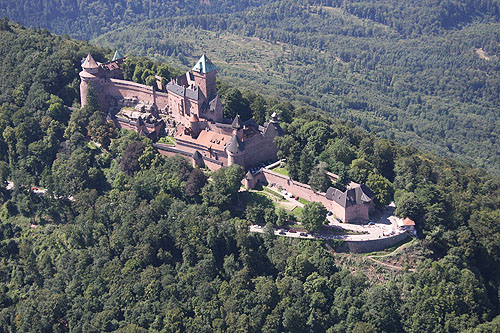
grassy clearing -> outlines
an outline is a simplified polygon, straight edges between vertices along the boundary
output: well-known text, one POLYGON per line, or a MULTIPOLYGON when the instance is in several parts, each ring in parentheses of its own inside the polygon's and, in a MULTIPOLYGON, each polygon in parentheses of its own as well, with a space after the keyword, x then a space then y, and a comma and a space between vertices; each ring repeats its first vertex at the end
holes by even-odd
POLYGON ((277 192, 270 189, 266 187, 264 187, 263 190, 266 194, 269 194, 274 197, 280 201, 287 201, 283 196, 277 193, 277 192))
POLYGON ((175 146, 176 144, 175 138, 171 136, 165 136, 167 137, 163 137, 158 140, 158 143, 164 144, 171 145, 175 146))
POLYGON ((297 219, 301 219, 302 218, 303 208, 298 206, 294 208, 291 212, 297 219))
POLYGON ((277 168, 273 168, 272 171, 273 171, 286 176, 289 177, 289 175, 288 170, 284 167, 275 167, 277 168))
POLYGON ((300 197, 299 197, 298 201, 303 204, 305 205, 310 203, 310 202, 300 197))

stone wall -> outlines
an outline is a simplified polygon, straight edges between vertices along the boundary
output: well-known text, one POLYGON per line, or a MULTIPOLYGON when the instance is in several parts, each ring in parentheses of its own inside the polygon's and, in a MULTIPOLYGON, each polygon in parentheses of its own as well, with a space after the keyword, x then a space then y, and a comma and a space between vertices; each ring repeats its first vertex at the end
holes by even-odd
POLYGON ((332 212, 339 220, 346 222, 346 221, 351 222, 365 221, 369 219, 369 211, 370 205, 358 205, 346 208, 343 207, 334 201, 326 198, 325 193, 317 192, 313 191, 310 186, 293 180, 289 177, 273 171, 267 168, 263 168, 260 174, 256 175, 261 182, 266 182, 269 184, 274 184, 282 188, 296 196, 303 198, 308 201, 315 202, 319 202, 323 204, 327 210, 332 212))
MULTIPOLYGON (((161 155, 170 157, 178 154, 187 158, 191 164, 193 162, 192 153, 184 151, 185 150, 180 150, 175 147, 163 144, 153 144, 154 147, 158 149, 158 150, 161 155)), ((206 167, 213 171, 215 171, 219 169, 223 166, 223 162, 202 156, 206 167)))
POLYGON ((336 249, 336 251, 342 252, 347 250, 352 253, 367 253, 376 251, 380 251, 393 246, 399 242, 400 242, 411 236, 405 232, 393 236, 376 239, 372 240, 356 241, 345 241, 345 245, 340 249, 336 249))
POLYGON ((115 79, 101 79, 99 83, 101 87, 100 95, 107 96, 112 96, 121 99, 130 98, 128 99, 136 98, 142 102, 151 104, 155 103, 155 95, 153 91, 153 87, 140 84, 130 81, 115 79))
POLYGON ((247 167, 257 165, 265 161, 273 161, 277 159, 277 148, 273 141, 274 137, 266 137, 262 134, 258 134, 244 141, 245 147, 244 151, 242 155, 238 160, 238 164, 247 167))
POLYGON ((157 108, 160 110, 165 110, 168 105, 168 98, 169 94, 166 92, 156 92, 155 90, 156 99, 155 97, 157 108))

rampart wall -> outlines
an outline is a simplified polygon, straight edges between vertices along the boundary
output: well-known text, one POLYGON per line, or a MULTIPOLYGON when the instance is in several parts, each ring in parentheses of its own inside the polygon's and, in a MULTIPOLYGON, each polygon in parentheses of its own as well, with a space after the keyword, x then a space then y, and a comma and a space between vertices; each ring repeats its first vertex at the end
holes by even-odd
POLYGON ((272 138, 266 137, 262 134, 258 134, 244 141, 245 149, 243 153, 240 158, 242 163, 238 163, 246 167, 257 165, 262 162, 275 160, 277 155, 277 148, 273 141, 274 137, 272 138))
POLYGON ((380 251, 393 246, 399 242, 404 240, 411 236, 405 232, 398 234, 392 236, 383 238, 370 240, 350 241, 345 241, 344 246, 337 250, 341 252, 347 250, 352 253, 367 253, 376 251, 380 251))
POLYGON ((293 180, 289 177, 278 173, 264 167, 261 172, 263 180, 270 184, 274 184, 284 189, 292 194, 292 195, 301 197, 308 201, 315 202, 320 202, 339 219, 346 222, 346 210, 334 201, 327 199, 324 193, 316 192, 312 190, 310 186, 293 180))
MULTIPOLYGON (((183 156, 188 159, 191 163, 193 162, 192 153, 182 150, 180 150, 175 147, 170 146, 163 144, 153 144, 154 147, 157 148, 160 154, 166 156, 173 156, 177 154, 183 156)), ((220 169, 223 165, 222 161, 217 160, 203 156, 203 160, 206 167, 213 171, 220 169)))
POLYGON ((119 98, 136 98, 140 101, 151 104, 155 103, 155 95, 153 89, 153 87, 140 84, 130 81, 115 79, 110 78, 105 80, 101 79, 99 83, 101 87, 101 94, 105 96, 111 96, 119 98))

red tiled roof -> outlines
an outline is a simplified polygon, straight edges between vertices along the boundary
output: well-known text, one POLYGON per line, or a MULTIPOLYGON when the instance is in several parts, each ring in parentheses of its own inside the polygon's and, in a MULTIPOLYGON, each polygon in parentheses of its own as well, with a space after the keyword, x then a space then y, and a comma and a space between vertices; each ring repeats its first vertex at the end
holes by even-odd
POLYGON ((409 217, 405 217, 407 218, 403 219, 403 225, 406 226, 415 226, 415 222, 411 219, 409 217))

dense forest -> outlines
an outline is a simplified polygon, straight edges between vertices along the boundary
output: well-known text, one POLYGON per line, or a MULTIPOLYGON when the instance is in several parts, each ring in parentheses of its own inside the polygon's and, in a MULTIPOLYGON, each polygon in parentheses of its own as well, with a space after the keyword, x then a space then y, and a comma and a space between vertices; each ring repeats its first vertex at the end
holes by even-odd
MULTIPOLYGON (((254 210, 241 208, 240 182, 245 172, 237 165, 210 174, 212 180, 181 157, 164 158, 153 149, 152 142, 129 131, 119 131, 102 119, 92 92, 85 108, 68 109, 78 95, 78 72, 81 59, 90 51, 101 61, 112 56, 112 50, 101 49, 38 29, 30 29, 2 20, 0 24, 1 57, 0 74, 0 180, 0 330, 4 332, 184 332, 490 332, 500 330, 499 280, 500 256, 500 180, 477 169, 372 135, 352 123, 329 118, 279 99, 269 98, 222 83, 220 90, 233 113, 252 112, 263 120, 273 111, 279 114, 285 134, 277 143, 293 177, 308 181, 317 164, 356 179, 371 181, 380 203, 394 195, 400 213, 416 220, 421 239, 414 242, 423 254, 413 272, 407 269, 389 274, 383 267, 372 277, 359 264, 362 257, 329 253, 323 241, 291 240, 270 233, 254 234, 247 232, 254 210), (48 190, 43 196, 32 191, 32 187, 41 185, 48 190), (7 188, 7 179, 15 184, 7 188)), ((166 70, 161 64, 131 57, 128 71, 139 80, 139 71, 166 70)), ((274 223, 277 217, 266 213, 267 222, 274 223)))
POLYGON ((332 117, 350 121, 377 135, 458 159, 470 165, 486 168, 493 173, 500 174, 499 118, 498 114, 500 90, 499 63, 500 10, 498 0, 406 1, 326 0, 184 1, 83 1, 47 1, 34 3, 27 1, 5 1, 0 4, 0 13, 30 26, 48 28, 55 32, 92 40, 96 44, 111 48, 119 48, 122 52, 153 57, 178 67, 191 66, 201 53, 207 52, 219 69, 219 74, 230 83, 283 99, 290 99, 314 109, 328 112, 332 117))

